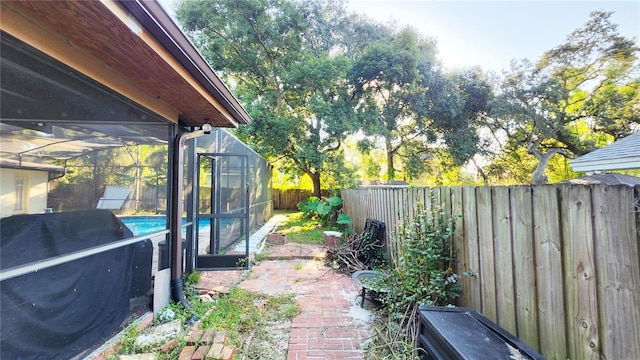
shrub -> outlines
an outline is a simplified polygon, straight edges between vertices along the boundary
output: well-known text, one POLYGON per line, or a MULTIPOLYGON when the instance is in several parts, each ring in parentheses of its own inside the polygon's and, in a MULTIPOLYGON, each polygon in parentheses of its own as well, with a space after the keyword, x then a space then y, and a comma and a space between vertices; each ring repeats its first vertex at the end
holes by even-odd
MULTIPOLYGON (((378 341, 384 344, 385 351, 404 353, 401 358, 411 358, 417 354, 406 354, 407 349, 414 349, 407 344, 415 344, 418 331, 419 319, 418 309, 420 305, 440 306, 449 305, 459 296, 461 288, 458 281, 460 277, 455 271, 456 253, 452 237, 455 230, 455 218, 445 213, 432 193, 432 207, 427 209, 419 203, 416 215, 412 220, 399 226, 397 232, 392 234, 392 240, 389 246, 392 264, 387 277, 383 278, 372 285, 380 294, 382 309, 384 331, 378 331, 378 341)), ((399 354, 393 353, 394 359, 399 354)))
POLYGON ((323 227, 337 227, 345 228, 352 223, 351 218, 346 214, 342 212, 342 208, 343 200, 339 197, 329 197, 320 199, 314 196, 312 196, 297 204, 298 209, 303 212, 304 216, 311 219, 315 219, 319 221, 323 227))

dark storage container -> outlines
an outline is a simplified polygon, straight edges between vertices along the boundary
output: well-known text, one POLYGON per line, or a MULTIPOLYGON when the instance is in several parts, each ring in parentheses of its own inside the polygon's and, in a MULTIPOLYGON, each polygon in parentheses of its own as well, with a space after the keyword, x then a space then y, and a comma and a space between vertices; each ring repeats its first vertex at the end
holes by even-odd
POLYGON ((130 296, 132 298, 147 295, 151 289, 152 279, 151 281, 153 256, 153 243, 148 239, 131 245, 134 249, 132 276, 132 282, 130 296))
POLYGON ((423 360, 433 360, 480 359, 485 360, 496 359, 532 359, 537 360, 545 358, 527 345, 474 310, 466 308, 448 307, 420 307, 420 324, 418 346, 423 360))
POLYGON ((384 222, 378 220, 367 218, 363 232, 367 236, 364 236, 359 248, 359 253, 358 258, 362 263, 366 265, 369 270, 384 263, 385 230, 386 226, 384 222))
MULTIPOLYGON (((158 270, 162 270, 168 268, 169 268, 171 260, 170 257, 169 248, 167 245, 167 240, 166 239, 158 241, 158 270)), ((183 237, 181 240, 183 256, 184 258, 186 255, 186 241, 183 237)))

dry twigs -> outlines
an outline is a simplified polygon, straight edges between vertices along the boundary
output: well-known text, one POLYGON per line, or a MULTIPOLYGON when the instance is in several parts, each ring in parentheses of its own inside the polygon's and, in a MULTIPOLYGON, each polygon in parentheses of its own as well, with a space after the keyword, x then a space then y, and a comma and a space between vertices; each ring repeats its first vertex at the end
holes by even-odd
POLYGON ((363 234, 352 234, 346 239, 346 243, 336 246, 327 248, 327 256, 326 258, 330 266, 334 268, 337 272, 351 276, 350 275, 359 270, 367 269, 367 265, 361 259, 361 252, 362 254, 361 246, 363 238, 363 234))

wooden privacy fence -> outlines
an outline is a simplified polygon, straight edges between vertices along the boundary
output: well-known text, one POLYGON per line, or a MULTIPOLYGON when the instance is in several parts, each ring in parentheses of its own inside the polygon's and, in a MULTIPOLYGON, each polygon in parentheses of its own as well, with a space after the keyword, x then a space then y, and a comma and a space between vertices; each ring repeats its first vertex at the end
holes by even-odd
MULTIPOLYGON (((272 197, 274 205, 274 210, 298 210, 297 205, 298 203, 303 201, 314 194, 312 190, 294 189, 281 189, 273 188, 272 191, 272 197)), ((326 190, 322 190, 322 197, 329 196, 329 192, 326 190)))
MULTIPOLYGON (((441 187, 432 189, 438 203, 443 204, 448 214, 459 215, 454 240, 458 250, 458 272, 473 270, 478 276, 463 278, 463 291, 458 305, 476 309, 550 359, 640 359, 640 185, 635 188, 624 186, 540 185, 504 187, 441 187)), ((345 212, 352 217, 356 231, 361 231, 367 217, 386 222, 389 232, 395 231, 397 224, 412 218, 418 202, 430 207, 431 201, 430 189, 413 188, 409 189, 351 189, 342 191, 345 212)))

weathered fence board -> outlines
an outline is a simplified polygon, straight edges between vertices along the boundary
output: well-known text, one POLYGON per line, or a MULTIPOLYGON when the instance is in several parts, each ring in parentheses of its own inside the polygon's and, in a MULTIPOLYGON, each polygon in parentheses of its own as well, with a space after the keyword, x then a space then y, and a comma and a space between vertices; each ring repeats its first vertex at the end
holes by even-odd
POLYGON ((634 196, 633 189, 625 187, 611 187, 604 189, 603 196, 594 197, 594 219, 598 282, 601 348, 606 359, 629 359, 640 358, 640 317, 638 313, 640 306, 640 265, 639 242, 625 242, 620 239, 637 237, 640 227, 640 205, 640 186, 634 196), (636 199, 639 207, 635 209, 632 201, 620 201, 620 199, 636 199))
POLYGON ((540 337, 540 348, 545 350, 544 354, 547 358, 558 359, 566 359, 566 342, 564 297, 563 288, 562 249, 558 195, 555 187, 534 187, 533 192, 533 212, 534 234, 534 245, 536 257, 537 295, 538 299, 540 337))
POLYGON ((481 290, 482 274, 479 273, 480 265, 480 252, 478 238, 477 218, 476 195, 474 187, 463 187, 463 196, 464 202, 463 207, 462 220, 464 227, 464 240, 466 244, 465 248, 467 257, 468 268, 464 269, 475 272, 474 276, 463 279, 463 293, 465 289, 464 284, 470 289, 468 295, 463 295, 462 304, 478 310, 482 309, 482 299, 481 290))
POLYGON ((597 299, 596 278, 593 237, 592 211, 590 197, 590 191, 588 187, 565 186, 562 191, 561 204, 561 212, 563 216, 562 234, 564 255, 565 299, 575 306, 568 306, 566 310, 567 326, 571 328, 568 332, 569 357, 573 359, 597 359, 599 352, 597 299))
MULTIPOLYGON (((462 217, 463 212, 462 187, 451 188, 451 210, 454 217, 453 223, 455 227, 455 231, 453 235, 454 245, 457 252, 457 260, 456 269, 468 269, 466 247, 464 241, 464 227, 462 217)), ((462 285, 463 288, 461 296, 462 298, 458 300, 458 305, 463 301, 468 301, 469 286, 468 282, 463 282, 462 285)))
POLYGON ((432 203, 443 205, 451 215, 463 215, 457 222, 454 242, 458 250, 458 272, 468 270, 477 272, 477 276, 463 278, 462 291, 458 304, 476 309, 508 330, 550 359, 639 359, 640 350, 640 186, 635 189, 623 186, 546 185, 542 186, 436 188, 432 189, 406 189, 344 190, 345 210, 357 222, 364 222, 360 208, 387 224, 388 234, 395 231, 398 222, 413 219, 418 202, 430 209, 432 203))
POLYGON ((479 244, 481 256, 480 257, 480 266, 479 271, 482 277, 481 286, 483 303, 482 312, 487 318, 497 323, 496 281, 486 281, 489 279, 495 279, 495 250, 494 245, 495 241, 493 231, 493 210, 491 200, 491 188, 487 187, 480 187, 476 189, 477 216, 479 244))
POLYGON ((532 206, 532 189, 524 185, 510 188, 511 227, 513 247, 514 279, 515 291, 515 311, 518 331, 517 336, 534 348, 539 348, 539 336, 537 303, 534 252, 532 206))
MULTIPOLYGON (((304 189, 283 189, 273 188, 272 191, 272 198, 275 210, 298 210, 297 205, 298 203, 303 201, 313 195, 313 191, 304 189)), ((321 193, 324 198, 330 195, 327 190, 323 190, 321 193)))
POLYGON ((495 267, 497 315, 498 325, 515 335, 517 331, 515 309, 515 300, 513 275, 513 267, 511 235, 510 206, 509 188, 505 187, 493 187, 492 192, 493 219, 495 258, 495 267))

